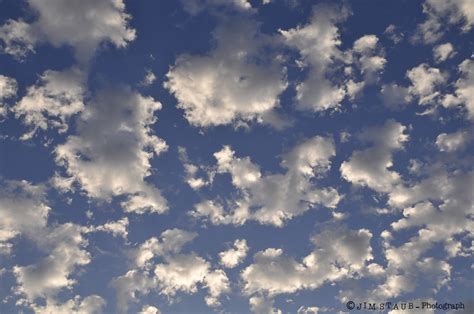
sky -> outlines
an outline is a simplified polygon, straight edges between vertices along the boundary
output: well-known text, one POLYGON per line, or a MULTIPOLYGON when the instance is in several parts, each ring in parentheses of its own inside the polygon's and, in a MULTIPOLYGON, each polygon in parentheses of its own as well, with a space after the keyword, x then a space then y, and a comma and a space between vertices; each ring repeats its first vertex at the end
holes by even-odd
POLYGON ((295 313, 299 314, 369 312, 350 308, 352 304, 375 303, 382 313, 472 313, 474 309, 473 283, 474 181, 474 4, 473 0, 327 1, 269 0, 134 0, 0 0, 0 313, 295 313), (380 304, 462 304, 464 309, 400 311, 380 304))

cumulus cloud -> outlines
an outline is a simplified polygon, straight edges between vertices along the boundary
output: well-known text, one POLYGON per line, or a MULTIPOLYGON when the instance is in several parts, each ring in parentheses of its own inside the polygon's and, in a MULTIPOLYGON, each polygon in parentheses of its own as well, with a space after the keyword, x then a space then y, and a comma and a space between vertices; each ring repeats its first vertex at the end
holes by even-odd
POLYGON ((450 134, 444 133, 438 135, 436 140, 436 144, 440 150, 440 151, 451 152, 463 149, 470 141, 471 137, 468 131, 458 131, 450 134))
POLYGON ((474 62, 472 59, 466 59, 458 66, 458 70, 460 77, 455 83, 455 95, 449 94, 445 96, 442 103, 444 107, 448 107, 460 105, 464 105, 467 112, 467 118, 473 121, 474 117, 474 62))
POLYGON ((388 192, 397 184, 401 181, 400 175, 396 172, 389 169, 393 166, 392 157, 393 152, 403 148, 403 143, 407 141, 408 137, 405 133, 406 127, 399 123, 393 120, 388 120, 384 125, 372 127, 367 129, 358 136, 364 142, 372 144, 372 146, 364 150, 359 150, 354 152, 348 161, 344 161, 340 168, 341 174, 344 179, 356 185, 362 186, 366 186, 379 192, 388 192))
POLYGON ((180 160, 183 164, 186 176, 185 179, 186 183, 194 190, 198 190, 205 186, 206 186, 212 183, 215 173, 212 169, 208 169, 205 167, 191 163, 188 157, 187 150, 183 147, 178 147, 178 151, 180 160), (206 174, 206 178, 205 178, 197 173, 202 172, 206 174))
POLYGON ((196 2, 192 1, 181 0, 181 5, 182 3, 184 9, 190 14, 195 15, 207 9, 222 8, 228 8, 236 10, 242 12, 247 12, 252 10, 252 4, 247 0, 205 0, 196 2))
POLYGON ((46 301, 46 305, 40 306, 33 303, 32 308, 37 314, 63 313, 80 314, 99 314, 103 312, 103 308, 106 303, 104 299, 100 296, 94 295, 89 296, 82 299, 78 294, 72 299, 60 304, 54 301, 49 299, 46 301))
MULTIPOLYGON (((31 184, 25 181, 3 181, 0 190, 0 239, 3 249, 5 242, 10 251, 14 247, 8 241, 19 235, 33 242, 43 254, 35 263, 27 265, 16 265, 12 268, 12 272, 16 278, 18 285, 15 289, 17 294, 26 296, 26 302, 32 307, 36 307, 35 303, 38 298, 47 299, 47 306, 55 307, 54 298, 60 290, 72 287, 75 283, 72 275, 78 266, 85 265, 90 262, 90 255, 85 249, 87 242, 83 235, 82 227, 71 223, 59 224, 48 226, 48 217, 51 210, 46 199, 46 192, 44 187, 31 184)), ((85 298, 80 305, 72 301, 62 306, 88 306, 85 298)))
POLYGON ((185 117, 192 125, 204 127, 244 122, 255 120, 281 127, 283 122, 275 118, 274 110, 279 104, 279 94, 287 87, 285 70, 279 63, 261 53, 265 46, 269 44, 269 39, 258 31, 260 25, 246 18, 241 20, 235 19, 221 23, 213 34, 217 46, 208 55, 202 56, 182 55, 177 58, 175 65, 170 68, 164 86, 174 95, 178 102, 178 107, 184 110, 185 117))
POLYGON ((0 75, 0 120, 2 117, 6 117, 7 113, 7 109, 4 103, 5 100, 15 97, 17 92, 17 83, 15 79, 13 78, 2 75, 0 75))
POLYGON ((461 32, 468 33, 474 24, 474 8, 470 0, 426 0, 423 4, 423 11, 427 16, 426 20, 422 23, 418 25, 414 40, 421 40, 426 43, 432 43, 437 41, 443 36, 446 29, 446 25, 461 25, 461 32))
POLYGON ((69 136, 66 142, 56 147, 55 151, 57 163, 65 168, 67 175, 80 185, 89 197, 109 201, 115 196, 126 195, 128 199, 121 203, 126 212, 144 213, 148 212, 161 213, 167 210, 167 203, 157 188, 145 182, 145 178, 151 174, 150 159, 166 150, 167 146, 163 140, 152 133, 151 125, 156 122, 155 111, 161 110, 161 104, 150 97, 145 97, 126 88, 100 91, 92 102, 87 106, 78 119, 78 134, 69 136))
POLYGON ((431 104, 431 103, 435 102, 436 97, 439 97, 440 95, 438 88, 446 83, 447 79, 446 74, 442 73, 439 69, 430 67, 424 63, 407 71, 406 75, 411 82, 411 86, 409 88, 410 93, 414 96, 418 98, 418 103, 421 105, 431 104))
POLYGON ((159 314, 161 313, 159 309, 154 306, 149 305, 145 305, 141 310, 139 313, 140 314, 159 314))
POLYGON ((182 253, 182 248, 195 238, 197 234, 178 229, 171 229, 163 232, 159 238, 151 238, 138 247, 134 254, 133 269, 129 270, 125 275, 115 278, 112 283, 118 293, 119 307, 120 311, 127 312, 129 301, 136 301, 139 293, 144 294, 152 291, 156 291, 171 300, 179 293, 195 294, 200 287, 205 289, 209 292, 205 298, 207 306, 214 307, 221 305, 219 299, 222 293, 230 291, 230 283, 224 271, 220 269, 213 269, 208 261, 194 253, 182 253))
POLYGON ((90 256, 88 252, 84 250, 86 241, 82 235, 80 227, 69 223, 57 227, 49 231, 45 238, 40 240, 40 244, 51 250, 48 256, 45 257, 36 263, 26 266, 14 266, 13 271, 20 285, 18 291, 24 293, 30 300, 34 300, 38 297, 45 297, 53 295, 61 289, 69 287, 75 284, 75 280, 70 278, 71 274, 77 266, 89 264, 90 260, 90 256))
POLYGON ((343 86, 328 79, 335 59, 339 58, 341 53, 338 47, 341 44, 339 31, 336 24, 343 21, 347 17, 349 12, 346 7, 340 8, 322 5, 313 7, 313 13, 310 22, 303 26, 288 30, 280 30, 284 41, 288 46, 297 49, 301 56, 303 64, 309 67, 307 79, 296 86, 297 94, 298 107, 305 110, 320 111, 337 108, 344 97, 345 93, 343 86))
POLYGON ((403 107, 411 101, 412 97, 410 91, 408 87, 401 86, 395 83, 386 84, 382 85, 380 93, 380 97, 384 105, 389 108, 394 110, 399 109, 403 107))
POLYGON ((22 119, 23 123, 32 130, 25 134, 20 138, 27 141, 35 134, 38 129, 45 131, 51 128, 58 129, 62 134, 68 130, 69 120, 72 116, 80 112, 84 109, 83 98, 85 93, 84 80, 84 73, 76 68, 73 68, 62 71, 55 71, 49 70, 44 72, 36 84, 28 88, 26 94, 12 109, 17 118, 22 119))
POLYGON ((456 53, 451 43, 448 42, 434 47, 433 49, 433 53, 435 61, 440 62, 446 61, 448 59, 453 57, 456 53))
POLYGON ((0 187, 0 252, 9 253, 12 247, 10 241, 18 235, 24 233, 32 235, 40 233, 42 229, 46 227, 48 215, 51 209, 47 204, 45 198, 45 190, 43 186, 36 186, 26 181, 3 181, 0 187))
POLYGON ((125 11, 125 5, 122 0, 89 0, 81 1, 72 5, 69 1, 61 0, 28 0, 29 7, 35 15, 35 19, 31 24, 21 20, 9 20, 0 27, 0 38, 4 44, 3 51, 22 59, 27 53, 34 51, 35 46, 42 42, 47 42, 56 47, 65 45, 73 47, 78 60, 84 62, 91 58, 99 46, 103 43, 110 43, 117 47, 123 47, 135 38, 135 31, 127 26, 130 17, 125 11))
POLYGON ((316 183, 318 178, 322 178, 329 169, 331 164, 330 160, 335 154, 333 139, 316 136, 297 145, 282 158, 281 166, 286 170, 286 174, 272 174, 263 176, 260 171, 260 167, 252 162, 249 157, 241 158, 235 156, 235 152, 228 146, 213 155, 217 161, 217 172, 230 174, 233 186, 237 189, 242 197, 229 201, 230 205, 226 208, 218 200, 206 200, 198 203, 189 214, 194 217, 207 219, 214 224, 242 224, 249 220, 255 220, 263 224, 268 224, 282 227, 286 221, 302 214, 318 205, 330 208, 335 208, 341 198, 336 189, 329 187, 319 187, 316 183))
POLYGON ((84 228, 85 232, 104 232, 112 234, 115 238, 119 236, 127 240, 128 232, 129 221, 127 217, 125 217, 121 219, 116 221, 109 221, 102 225, 94 226, 89 226, 84 228))
POLYGON ((247 255, 248 249, 247 243, 245 239, 237 239, 234 243, 234 247, 227 250, 219 253, 220 264, 227 268, 233 268, 240 264, 244 260, 247 255))
POLYGON ((356 273, 361 271, 372 258, 370 242, 372 235, 367 229, 351 230, 344 226, 334 226, 324 230, 311 239, 315 247, 310 254, 303 258, 301 262, 290 256, 285 255, 282 249, 269 248, 254 255, 254 263, 245 268, 240 274, 244 283, 244 293, 250 295, 263 294, 271 297, 275 295, 286 293, 293 293, 305 289, 316 289, 328 281, 332 282, 352 277, 356 273))

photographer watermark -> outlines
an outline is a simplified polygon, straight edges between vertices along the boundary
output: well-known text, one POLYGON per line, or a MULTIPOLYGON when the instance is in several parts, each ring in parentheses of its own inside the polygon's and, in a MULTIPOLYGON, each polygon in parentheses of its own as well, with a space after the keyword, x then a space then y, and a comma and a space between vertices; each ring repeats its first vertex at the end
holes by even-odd
POLYGON ((361 302, 357 303, 353 301, 349 301, 346 303, 346 307, 348 310, 359 311, 363 310, 366 311, 377 311, 390 310, 394 311, 399 310, 414 310, 412 311, 421 310, 441 310, 445 311, 452 310, 462 310, 466 308, 462 302, 455 303, 445 302, 444 303, 423 301, 417 302, 361 302))

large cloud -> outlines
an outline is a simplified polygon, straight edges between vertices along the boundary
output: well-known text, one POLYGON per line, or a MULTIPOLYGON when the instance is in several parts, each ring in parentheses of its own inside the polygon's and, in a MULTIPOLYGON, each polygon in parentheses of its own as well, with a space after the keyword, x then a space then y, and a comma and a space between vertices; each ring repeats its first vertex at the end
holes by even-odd
POLYGON ((28 0, 29 7, 36 14, 36 18, 30 25, 22 20, 8 20, 0 29, 0 38, 4 43, 4 51, 20 58, 25 56, 28 52, 33 51, 35 46, 40 42, 48 42, 57 47, 68 45, 73 47, 77 58, 81 61, 86 61, 91 58, 101 43, 108 42, 118 47, 125 47, 127 43, 135 38, 135 31, 128 26, 129 15, 125 13, 125 6, 122 0, 85 0, 72 3, 66 0, 28 0))
POLYGON ((245 18, 241 20, 235 19, 223 22, 213 33, 217 46, 206 56, 180 55, 167 74, 167 80, 164 85, 177 99, 179 108, 184 109, 186 119, 192 124, 198 126, 213 126, 255 120, 281 126, 283 122, 276 118, 273 111, 279 104, 278 96, 286 88, 285 69, 271 58, 264 57, 263 50, 270 43, 268 38, 258 31, 259 25, 253 21, 245 18))
POLYGON ((150 97, 144 97, 126 88, 102 90, 82 113, 78 121, 78 134, 69 136, 66 142, 55 149, 57 163, 64 166, 68 175, 75 180, 90 197, 110 201, 113 196, 126 195, 128 199, 122 203, 125 210, 130 212, 143 213, 147 211, 161 213, 167 210, 167 205, 159 190, 145 182, 145 178, 151 174, 150 158, 163 152, 167 147, 164 141, 153 134, 151 126, 156 120, 154 112, 161 109, 161 104, 150 97))
POLYGON ((340 168, 341 174, 344 179, 356 185, 366 186, 380 192, 387 192, 391 190, 393 186, 399 183, 401 179, 398 173, 389 169, 393 166, 392 157, 393 152, 402 148, 404 143, 409 137, 404 133, 406 128, 399 123, 393 120, 389 120, 383 125, 369 128, 360 134, 360 139, 365 142, 372 144, 372 146, 366 149, 354 152, 348 161, 343 162, 340 168))
POLYGON ((13 78, 2 75, 0 75, 0 119, 1 119, 7 115, 7 108, 3 102, 8 99, 12 98, 16 96, 17 88, 17 83, 15 79, 13 78))
POLYGON ((342 21, 347 17, 348 13, 346 8, 339 9, 335 7, 320 5, 313 8, 313 14, 309 23, 303 26, 288 30, 280 30, 286 44, 291 47, 296 48, 299 52, 305 65, 309 66, 309 72, 306 80, 297 85, 297 94, 298 106, 302 109, 317 111, 322 111, 331 108, 337 108, 345 95, 344 87, 338 85, 327 78, 330 74, 331 67, 336 58, 340 57, 341 52, 338 47, 341 43, 339 36, 339 30, 335 24, 342 21))
POLYGON ((443 36, 446 29, 446 25, 461 25, 462 32, 469 32, 474 24, 474 7, 470 0, 426 0, 423 5, 423 10, 427 17, 425 21, 419 25, 418 24, 417 32, 414 37, 415 40, 422 40, 427 43, 432 43, 437 41, 443 36))
POLYGON ((163 232, 159 239, 154 237, 147 240, 135 250, 133 255, 134 259, 132 263, 133 267, 125 274, 114 279, 113 284, 117 291, 119 302, 118 306, 121 311, 127 312, 130 301, 137 301, 138 295, 156 291, 172 300, 179 293, 195 294, 200 287, 206 289, 208 293, 205 299, 207 304, 212 307, 220 305, 219 298, 221 294, 229 291, 230 283, 224 271, 220 269, 213 269, 208 261, 192 252, 187 254, 182 252, 183 247, 194 239, 197 234, 178 229, 170 229, 163 232))
POLYGON ((372 258, 370 241, 372 237, 372 233, 365 229, 357 230, 351 230, 343 226, 331 226, 312 238, 315 249, 300 262, 294 258, 285 255, 282 249, 270 248, 255 254, 254 263, 247 267, 240 273, 244 283, 244 293, 249 295, 260 294, 271 296, 286 293, 294 293, 303 289, 315 289, 327 282, 332 282, 352 277, 357 272, 361 272, 372 258))
POLYGON ((230 173, 233 186, 237 189, 242 197, 229 202, 229 209, 225 209, 220 202, 209 200, 198 203, 190 214, 195 217, 207 219, 214 224, 242 224, 249 220, 255 220, 263 224, 269 224, 282 227, 286 221, 302 214, 315 206, 320 205, 330 208, 335 208, 341 197, 335 189, 330 187, 326 188, 319 187, 313 182, 325 175, 331 164, 330 160, 335 154, 335 148, 332 139, 319 136, 315 136, 295 146, 291 151, 284 155, 281 165, 286 170, 286 174, 273 174, 265 176, 261 174, 259 166, 254 164, 249 157, 241 158, 235 156, 235 152, 228 146, 213 155, 217 161, 217 173, 230 173))
POLYGON ((73 68, 62 71, 55 71, 49 70, 44 72, 41 76, 37 84, 29 87, 26 94, 12 109, 17 118, 21 118, 26 125, 33 130, 23 135, 21 139, 29 139, 35 134, 36 130, 40 129, 44 131, 50 128, 56 128, 61 132, 67 131, 70 117, 82 111, 84 107, 83 98, 85 93, 84 82, 84 73, 77 68, 73 68))

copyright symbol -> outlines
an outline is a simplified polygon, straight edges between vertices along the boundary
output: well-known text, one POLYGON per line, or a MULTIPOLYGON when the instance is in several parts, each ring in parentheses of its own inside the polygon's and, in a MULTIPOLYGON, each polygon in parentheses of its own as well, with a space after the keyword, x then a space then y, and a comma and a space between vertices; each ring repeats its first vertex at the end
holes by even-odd
POLYGON ((350 310, 354 309, 355 307, 355 303, 352 301, 348 301, 346 304, 347 309, 350 310))

